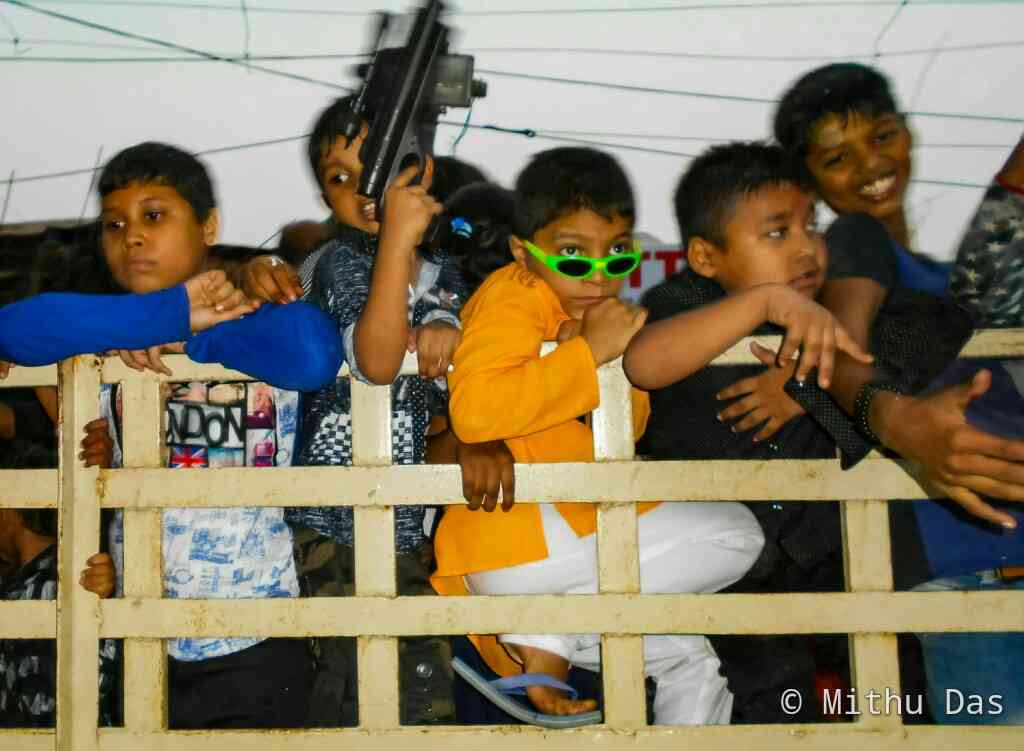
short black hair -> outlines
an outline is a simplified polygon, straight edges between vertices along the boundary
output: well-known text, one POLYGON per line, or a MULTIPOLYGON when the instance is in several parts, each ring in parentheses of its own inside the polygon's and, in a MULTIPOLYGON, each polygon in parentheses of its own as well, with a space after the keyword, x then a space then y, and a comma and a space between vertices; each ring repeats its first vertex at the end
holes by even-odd
POLYGON ((430 193, 438 202, 445 203, 459 190, 465 186, 475 183, 487 182, 488 179, 481 169, 466 161, 450 156, 434 156, 434 173, 430 193))
POLYGON ((812 129, 822 118, 833 114, 845 117, 856 114, 872 118, 899 111, 888 79, 875 68, 855 63, 837 63, 818 68, 804 75, 785 92, 776 111, 774 119, 774 134, 778 143, 788 151, 802 158, 807 154, 809 137, 812 129))
POLYGON ((518 176, 516 183, 517 204, 515 234, 523 238, 530 238, 539 230, 562 215, 579 210, 590 210, 610 220, 617 215, 632 221, 636 218, 633 190, 625 171, 616 159, 608 154, 591 148, 561 147, 541 152, 534 157, 518 176))
MULTIPOLYGON (((307 142, 307 156, 317 185, 323 188, 320 173, 320 163, 335 141, 350 132, 358 134, 363 122, 371 123, 374 118, 373 113, 368 110, 358 117, 352 110, 357 98, 354 94, 336 100, 319 114, 307 142)), ((346 136, 346 147, 351 143, 346 136)))
POLYGON ((516 198, 513 192, 491 183, 474 183, 459 189, 445 205, 445 213, 451 217, 464 220, 468 225, 464 234, 454 233, 446 249, 455 260, 464 280, 472 293, 491 273, 514 261, 509 244, 516 213, 516 198))
POLYGON ((199 223, 205 222, 211 212, 216 206, 212 182, 205 167, 194 155, 169 144, 154 142, 146 142, 122 150, 107 163, 100 176, 98 190, 101 197, 134 184, 158 184, 174 188, 192 208, 199 223))
POLYGON ((768 186, 791 184, 809 192, 814 190, 810 179, 800 161, 780 147, 762 142, 734 142, 712 147, 695 159, 681 177, 675 193, 674 204, 683 246, 687 246, 693 237, 701 237, 719 246, 724 245, 724 231, 738 201, 768 186))

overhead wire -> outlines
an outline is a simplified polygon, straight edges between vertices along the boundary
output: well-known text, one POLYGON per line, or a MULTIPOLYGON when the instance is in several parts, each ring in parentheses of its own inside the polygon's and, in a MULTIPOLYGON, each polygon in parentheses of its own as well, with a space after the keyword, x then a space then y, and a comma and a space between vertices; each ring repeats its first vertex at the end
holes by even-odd
POLYGON ((23 0, 0 0, 9 5, 84 27, 112 34, 121 37, 146 42, 157 46, 184 52, 211 60, 239 66, 271 75, 314 84, 351 93, 352 88, 330 82, 263 66, 251 65, 237 59, 227 57, 203 50, 142 34, 127 31, 77 17, 38 7, 23 0))

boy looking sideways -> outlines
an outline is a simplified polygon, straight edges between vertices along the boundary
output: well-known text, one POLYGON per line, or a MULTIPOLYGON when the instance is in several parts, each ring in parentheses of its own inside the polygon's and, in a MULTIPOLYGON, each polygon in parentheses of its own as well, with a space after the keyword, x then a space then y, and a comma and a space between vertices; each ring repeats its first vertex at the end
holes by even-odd
MULTIPOLYGON (((352 98, 343 98, 319 115, 308 144, 309 163, 337 227, 334 237, 305 262, 301 275, 314 263, 308 299, 327 312, 341 336, 353 378, 372 384, 392 384, 392 458, 395 464, 417 464, 426 462, 428 425, 446 412, 447 392, 444 377, 460 337, 458 313, 465 298, 465 288, 454 261, 443 254, 431 254, 419 248, 422 233, 442 207, 430 194, 434 161, 405 169, 388 188, 382 208, 357 193, 362 167, 360 152, 371 124, 351 113, 352 98), (420 376, 397 376, 406 351, 417 351, 420 376), (422 170, 422 182, 412 184, 422 170), (348 139, 351 125, 357 135, 348 139)), ((290 508, 287 517, 295 529, 297 562, 307 595, 335 596, 352 590, 354 560, 352 507, 290 508)), ((450 697, 447 642, 436 638, 403 639, 399 659, 403 701, 400 714, 403 723, 436 723, 454 718, 450 697)), ((350 381, 344 378, 314 393, 306 401, 299 464, 345 466, 352 463, 350 381)), ((320 661, 311 708, 311 723, 318 726, 354 723, 355 654, 352 640, 320 639, 320 661)), ((433 563, 433 547, 425 529, 426 507, 404 505, 394 509, 399 592, 403 594, 433 594, 427 579, 433 563)))
MULTIPOLYGON (((97 185, 102 200, 101 251, 115 281, 130 292, 151 292, 175 285, 204 269, 217 234, 219 217, 209 176, 201 163, 186 152, 165 144, 145 143, 120 152, 105 166, 97 185)), ((169 723, 174 728, 243 727, 294 727, 304 722, 310 676, 308 654, 304 641, 240 637, 222 638, 181 638, 168 640, 169 668, 169 723)), ((299 595, 290 533, 280 508, 166 508, 163 513, 163 561, 165 596, 176 598, 237 598, 292 597, 299 595)), ((285 305, 264 305, 243 319, 231 321, 185 342, 179 349, 198 362, 216 361, 289 389, 313 389, 334 378, 342 362, 340 341, 330 321, 317 309, 302 302, 285 305)), ((120 558, 123 529, 119 518, 113 524, 111 550, 120 558)), ((108 391, 102 403, 111 417, 119 416, 119 399, 108 391)))

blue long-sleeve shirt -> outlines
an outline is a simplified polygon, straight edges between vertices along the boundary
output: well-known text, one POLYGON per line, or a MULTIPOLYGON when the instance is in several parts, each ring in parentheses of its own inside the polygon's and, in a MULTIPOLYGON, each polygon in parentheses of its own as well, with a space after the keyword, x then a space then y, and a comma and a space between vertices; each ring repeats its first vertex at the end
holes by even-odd
POLYGON ((0 308, 0 359, 26 366, 46 365, 74 355, 111 349, 141 349, 170 342, 185 341, 187 355, 196 362, 222 364, 284 389, 310 391, 333 381, 344 359, 340 334, 329 317, 314 306, 299 302, 284 306, 267 304, 245 317, 214 326, 192 337, 189 328, 189 303, 183 284, 149 294, 87 295, 68 293, 46 293, 0 308))

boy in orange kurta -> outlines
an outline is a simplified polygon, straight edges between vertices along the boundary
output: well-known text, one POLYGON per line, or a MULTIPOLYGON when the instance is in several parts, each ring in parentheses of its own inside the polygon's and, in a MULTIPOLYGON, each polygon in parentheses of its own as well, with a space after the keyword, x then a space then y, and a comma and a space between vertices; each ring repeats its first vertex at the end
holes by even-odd
MULTIPOLYGON (((646 312, 617 299, 622 283, 640 261, 633 245, 633 194, 623 170, 610 156, 588 149, 557 149, 538 155, 519 178, 516 230, 510 244, 515 261, 489 277, 462 310, 463 337, 449 378, 451 427, 467 444, 503 439, 517 462, 576 462, 593 460, 593 435, 583 418, 599 405, 597 367, 618 358, 645 320, 646 312), (541 343, 556 340, 563 342, 552 354, 539 357, 541 343)), ((591 504, 518 504, 506 513, 486 514, 449 506, 438 528, 435 545, 439 568, 431 581, 441 594, 567 594, 596 592, 596 511, 591 504)), ((644 504, 638 506, 641 585, 644 592, 713 592, 738 579, 755 560, 764 541, 755 518, 741 504, 644 504)), ((728 722, 732 700, 711 647, 703 636, 654 635, 645 637, 646 672, 658 681, 654 719, 660 723, 728 722)), ((546 672, 564 679, 570 663, 593 670, 599 669, 599 636, 502 634, 497 638, 522 665, 515 663, 491 636, 474 638, 484 658, 497 673, 546 672)), ((594 700, 570 700, 551 687, 530 686, 528 696, 541 713, 574 714, 594 708, 594 700)), ((642 434, 649 411, 646 392, 633 391, 635 433, 642 434)))

